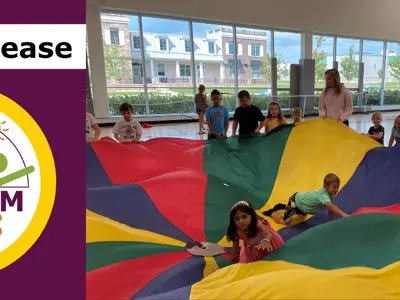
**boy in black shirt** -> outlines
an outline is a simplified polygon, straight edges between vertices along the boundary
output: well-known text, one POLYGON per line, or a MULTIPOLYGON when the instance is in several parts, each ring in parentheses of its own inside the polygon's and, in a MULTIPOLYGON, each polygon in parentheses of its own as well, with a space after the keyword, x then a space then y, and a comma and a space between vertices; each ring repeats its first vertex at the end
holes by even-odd
POLYGON ((236 137, 236 131, 239 124, 239 135, 249 135, 253 133, 259 133, 263 125, 265 118, 261 111, 258 107, 251 105, 251 98, 249 92, 245 90, 243 90, 238 93, 239 103, 240 107, 236 108, 233 118, 232 137, 236 137))
POLYGON ((374 125, 369 128, 368 134, 365 134, 368 136, 374 139, 383 145, 384 145, 384 128, 381 124, 382 120, 382 114, 379 112, 374 112, 371 119, 374 125))

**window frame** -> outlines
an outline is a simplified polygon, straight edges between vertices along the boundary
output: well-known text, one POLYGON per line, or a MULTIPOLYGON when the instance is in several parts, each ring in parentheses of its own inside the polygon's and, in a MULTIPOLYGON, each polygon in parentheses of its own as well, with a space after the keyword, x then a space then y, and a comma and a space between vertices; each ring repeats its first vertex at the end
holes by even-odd
POLYGON ((159 45, 160 51, 165 52, 169 51, 168 50, 168 39, 165 37, 159 37, 159 45), (162 49, 162 41, 165 41, 165 49, 162 49))
POLYGON ((191 53, 191 47, 192 49, 190 39, 185 39, 184 41, 185 53, 191 53))
POLYGON ((165 64, 163 63, 158 63, 157 66, 157 77, 166 77, 166 73, 165 64), (163 72, 160 72, 160 66, 162 66, 163 72), (160 75, 160 73, 164 73, 164 75, 160 75))
POLYGON ((208 41, 208 53, 211 54, 216 54, 216 50, 215 43, 214 41, 208 41), (212 45, 213 50, 211 53, 210 49, 210 45, 212 45))
POLYGON ((251 44, 251 51, 250 56, 255 57, 261 57, 261 48, 259 44, 251 44), (258 49, 258 55, 256 55, 257 53, 256 49, 258 49), (254 49, 254 53, 253 55, 253 51, 254 49))
POLYGON ((109 28, 110 38, 110 45, 114 46, 118 46, 120 45, 120 41, 119 34, 120 31, 118 27, 111 27, 109 28), (114 34, 114 39, 116 38, 117 43, 113 43, 113 33, 115 33, 116 31, 116 37, 114 34))
POLYGON ((179 66, 180 74, 179 72, 179 77, 184 77, 189 78, 187 77, 192 77, 192 74, 191 65, 189 64, 180 63, 179 66), (182 75, 182 70, 184 70, 185 75, 182 75), (187 76, 187 72, 188 70, 190 74, 188 75, 187 76))
POLYGON ((141 50, 141 41, 140 36, 134 35, 132 37, 132 49, 137 50, 141 50), (139 47, 135 47, 135 38, 138 39, 139 47))

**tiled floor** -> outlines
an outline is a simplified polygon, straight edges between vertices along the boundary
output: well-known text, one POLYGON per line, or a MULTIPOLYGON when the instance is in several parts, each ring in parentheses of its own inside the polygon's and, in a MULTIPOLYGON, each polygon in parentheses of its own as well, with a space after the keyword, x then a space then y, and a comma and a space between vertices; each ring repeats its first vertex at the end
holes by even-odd
MULTIPOLYGON (((142 140, 146 140, 157 137, 175 137, 193 139, 207 139, 207 135, 198 135, 198 122, 191 122, 189 123, 184 123, 160 125, 155 125, 149 129, 143 129, 143 135, 142 140)), ((359 115, 361 114, 351 116, 350 120, 350 127, 360 133, 367 132, 369 128, 372 124, 371 119, 371 114, 359 115)), ((385 128, 386 133, 385 136, 385 145, 387 145, 390 137, 390 131, 394 123, 394 121, 399 112, 388 112, 383 114, 383 122, 382 124, 385 128)), ((112 127, 101 127, 101 137, 107 136, 112 137, 112 127)), ((231 130, 229 130, 227 134, 231 135, 231 130)), ((305 120, 312 119, 314 118, 308 118, 305 120)), ((291 122, 290 118, 288 121, 291 122)))

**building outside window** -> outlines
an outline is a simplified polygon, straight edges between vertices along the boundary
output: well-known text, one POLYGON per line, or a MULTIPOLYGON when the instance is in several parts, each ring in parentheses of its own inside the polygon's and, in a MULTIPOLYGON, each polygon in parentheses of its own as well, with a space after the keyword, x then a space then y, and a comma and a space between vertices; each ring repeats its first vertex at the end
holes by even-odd
POLYGON ((251 56, 255 57, 259 57, 261 56, 260 53, 260 45, 254 44, 252 44, 251 47, 251 56))
POLYGON ((163 51, 167 51, 167 39, 165 38, 161 38, 159 39, 160 45, 160 50, 163 51))
POLYGON ((191 66, 186 64, 180 64, 180 77, 189 77, 193 76, 191 74, 191 66))
POLYGON ((132 37, 133 43, 133 48, 136 49, 141 49, 140 37, 138 36, 134 36, 132 37))
POLYGON ((190 40, 185 40, 185 52, 191 52, 191 45, 190 40))
POLYGON ((120 45, 119 34, 119 29, 117 28, 110 28, 110 37, 111 45, 120 45))
POLYGON ((158 64, 158 76, 162 77, 166 76, 165 67, 165 65, 163 64, 158 64))

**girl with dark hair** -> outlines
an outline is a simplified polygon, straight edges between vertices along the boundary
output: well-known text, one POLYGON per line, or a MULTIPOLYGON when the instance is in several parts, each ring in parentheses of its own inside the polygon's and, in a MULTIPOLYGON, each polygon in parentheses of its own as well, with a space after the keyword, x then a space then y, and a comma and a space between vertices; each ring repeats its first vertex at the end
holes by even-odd
POLYGON ((205 134, 206 132, 205 127, 204 129, 205 117, 205 113, 208 106, 207 99, 205 93, 205 86, 201 84, 200 86, 199 84, 198 92, 195 97, 195 108, 197 115, 198 113, 199 121, 199 134, 205 134))
POLYGON ((248 201, 240 201, 232 207, 230 214, 230 223, 227 232, 227 240, 233 242, 232 259, 232 263, 247 263, 257 261, 269 254, 284 243, 279 234, 271 227, 267 221, 257 216, 257 215, 254 209, 248 201), (243 240, 243 246, 239 247, 239 240, 243 240))

